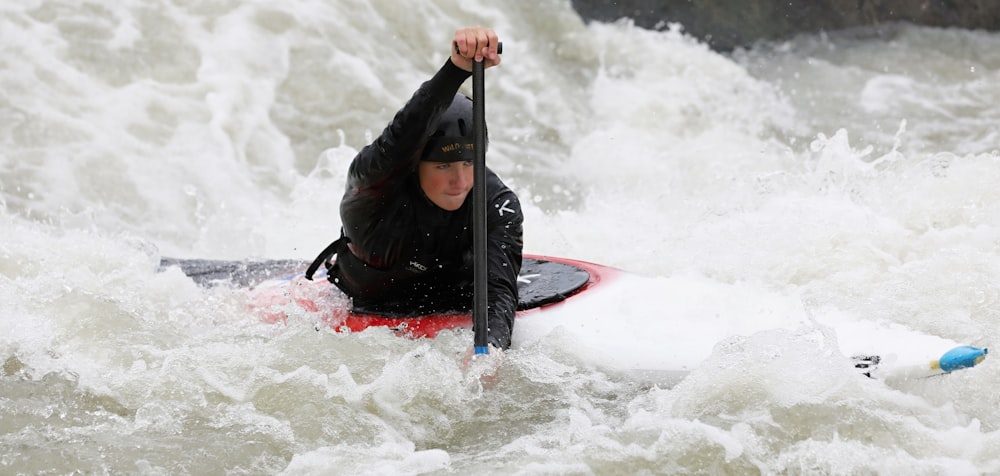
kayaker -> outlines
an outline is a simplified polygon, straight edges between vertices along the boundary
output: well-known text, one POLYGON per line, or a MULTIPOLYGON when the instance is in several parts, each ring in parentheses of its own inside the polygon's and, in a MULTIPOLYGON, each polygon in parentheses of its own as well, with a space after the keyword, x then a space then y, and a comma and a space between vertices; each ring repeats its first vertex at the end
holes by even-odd
MULTIPOLYGON (((457 30, 449 47, 450 57, 431 79, 422 84, 377 138, 359 152, 350 165, 345 191, 340 206, 342 235, 317 257, 306 276, 310 278, 321 263, 328 267, 328 279, 351 298, 354 312, 388 315, 416 315, 448 311, 468 311, 472 308, 473 272, 472 196, 474 148, 471 100, 458 90, 471 74, 473 60, 482 60, 486 69, 500 64, 498 35, 490 28, 470 27, 457 30)), ((522 213, 517 195, 493 172, 486 169, 488 293, 488 343, 498 349, 509 348, 518 299, 517 280, 522 261, 522 213)))

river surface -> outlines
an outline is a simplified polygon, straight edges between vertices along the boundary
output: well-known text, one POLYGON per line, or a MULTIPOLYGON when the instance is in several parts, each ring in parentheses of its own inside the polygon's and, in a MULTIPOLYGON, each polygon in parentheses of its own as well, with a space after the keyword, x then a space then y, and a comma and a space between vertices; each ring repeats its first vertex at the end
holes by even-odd
POLYGON ((964 343, 1000 344, 1000 38, 992 33, 889 25, 881 30, 806 36, 722 55, 686 35, 677 24, 656 32, 621 24, 585 24, 565 0, 515 2, 383 1, 0 0, 0 473, 7 474, 991 474, 1000 474, 1000 365, 995 360, 945 377, 893 383, 861 377, 833 342, 809 344, 818 318, 838 316, 885 321, 964 343), (767 328, 725 339, 685 379, 669 383, 607 365, 609 361, 656 362, 619 334, 522 326, 491 381, 461 365, 472 332, 449 332, 435 339, 405 340, 384 329, 339 335, 303 315, 271 325, 248 313, 245 289, 199 287, 177 270, 158 271, 159 258, 311 258, 338 234, 338 206, 348 162, 445 60, 453 30, 476 23, 495 27, 504 42, 503 64, 486 72, 491 167, 520 195, 526 214, 525 251, 592 261, 626 270, 637 285, 614 309, 580 310, 581 320, 669 334, 673 323, 733 315, 747 322, 801 319, 802 329, 767 328))

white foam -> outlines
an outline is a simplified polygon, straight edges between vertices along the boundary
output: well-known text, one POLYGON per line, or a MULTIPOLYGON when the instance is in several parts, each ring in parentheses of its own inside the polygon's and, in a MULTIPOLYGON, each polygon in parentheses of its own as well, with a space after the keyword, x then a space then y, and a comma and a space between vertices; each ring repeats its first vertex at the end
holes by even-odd
POLYGON ((852 380, 845 353, 883 344, 866 322, 957 342, 989 344, 997 338, 1000 222, 997 35, 901 26, 888 49, 882 41, 802 37, 784 45, 720 56, 676 29, 655 33, 623 23, 586 25, 564 1, 494 6, 448 2, 293 1, 286 4, 125 1, 99 5, 35 0, 6 4, 0 16, 5 48, 0 62, 0 287, 4 381, 12 392, 46 392, 53 407, 86 420, 62 427, 30 399, 11 400, 42 434, 8 433, 10 447, 66 449, 81 465, 52 471, 148 468, 176 468, 197 454, 219 455, 218 471, 303 472, 349 469, 470 472, 489 463, 508 470, 603 472, 623 466, 641 471, 712 472, 724 460, 738 471, 996 471, 997 402, 981 385, 997 374, 991 360, 963 375, 890 387, 852 380), (519 322, 498 390, 470 386, 457 363, 469 335, 450 332, 428 343, 403 340, 384 330, 339 336, 300 320, 281 328, 248 321, 239 292, 200 289, 176 271, 155 272, 159 255, 237 259, 259 257, 312 259, 340 230, 337 209, 349 160, 443 61, 453 28, 476 23, 497 24, 505 44, 504 63, 487 74, 491 166, 521 195, 526 217, 526 252, 595 261, 634 273, 604 291, 519 322), (679 367, 691 375, 672 390, 650 389, 614 371, 679 367), (882 467, 842 456, 862 448, 887 460, 882 467), (176 452, 129 451, 136 443, 159 448, 166 435, 179 445, 176 452), (86 445, 110 434, 125 435, 100 450, 86 445), (235 435, 260 446, 220 447, 235 435), (480 425, 507 431, 475 438, 480 425))

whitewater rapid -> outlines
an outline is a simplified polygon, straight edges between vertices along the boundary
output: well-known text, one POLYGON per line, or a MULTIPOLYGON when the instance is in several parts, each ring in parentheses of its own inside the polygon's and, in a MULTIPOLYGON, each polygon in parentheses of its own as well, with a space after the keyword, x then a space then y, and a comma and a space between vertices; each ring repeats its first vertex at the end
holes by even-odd
POLYGON ((887 25, 881 31, 807 36, 723 55, 685 35, 681 24, 650 32, 622 22, 585 24, 565 1, 515 2, 499 7, 486 2, 415 1, 402 8, 394 2, 124 1, 112 4, 35 0, 0 4, 0 461, 1 473, 276 474, 616 474, 876 473, 985 474, 1000 472, 1000 369, 993 360, 944 378, 894 383, 863 378, 853 370, 826 321, 878 321, 961 342, 987 346, 1000 341, 1000 136, 1000 37, 993 33, 887 25), (460 365, 472 333, 452 331, 432 340, 404 340, 383 329, 339 335, 300 315, 282 326, 262 323, 247 312, 245 290, 199 287, 177 270, 158 271, 159 258, 311 258, 338 234, 337 207, 348 163, 418 86, 445 61, 453 29, 473 23, 494 26, 504 42, 504 64, 487 72, 490 166, 520 195, 526 217, 524 251, 592 261, 626 270, 631 284, 618 295, 560 317, 567 325, 518 327, 495 386, 485 386, 460 365), (688 376, 668 383, 620 369, 665 367, 656 337, 672 335, 678 324, 703 326, 711 348, 688 376))

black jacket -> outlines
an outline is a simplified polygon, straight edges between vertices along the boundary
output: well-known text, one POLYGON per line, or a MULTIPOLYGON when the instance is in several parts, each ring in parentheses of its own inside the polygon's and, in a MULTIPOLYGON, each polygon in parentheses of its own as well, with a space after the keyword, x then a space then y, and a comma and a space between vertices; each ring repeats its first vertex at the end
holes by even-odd
MULTIPOLYGON (((470 75, 448 61, 434 76, 420 87, 374 142, 361 150, 351 164, 345 192, 340 207, 345 243, 339 246, 337 259, 328 278, 353 299, 354 311, 393 315, 413 315, 447 311, 468 311, 472 308, 473 282, 472 192, 458 210, 449 212, 434 205, 420 187, 416 171, 421 151, 438 118, 451 103, 458 89, 470 75)), ((522 262, 522 212, 517 196, 492 171, 486 170, 487 195, 488 329, 489 342, 500 348, 508 349, 518 300, 517 278, 522 262)))

